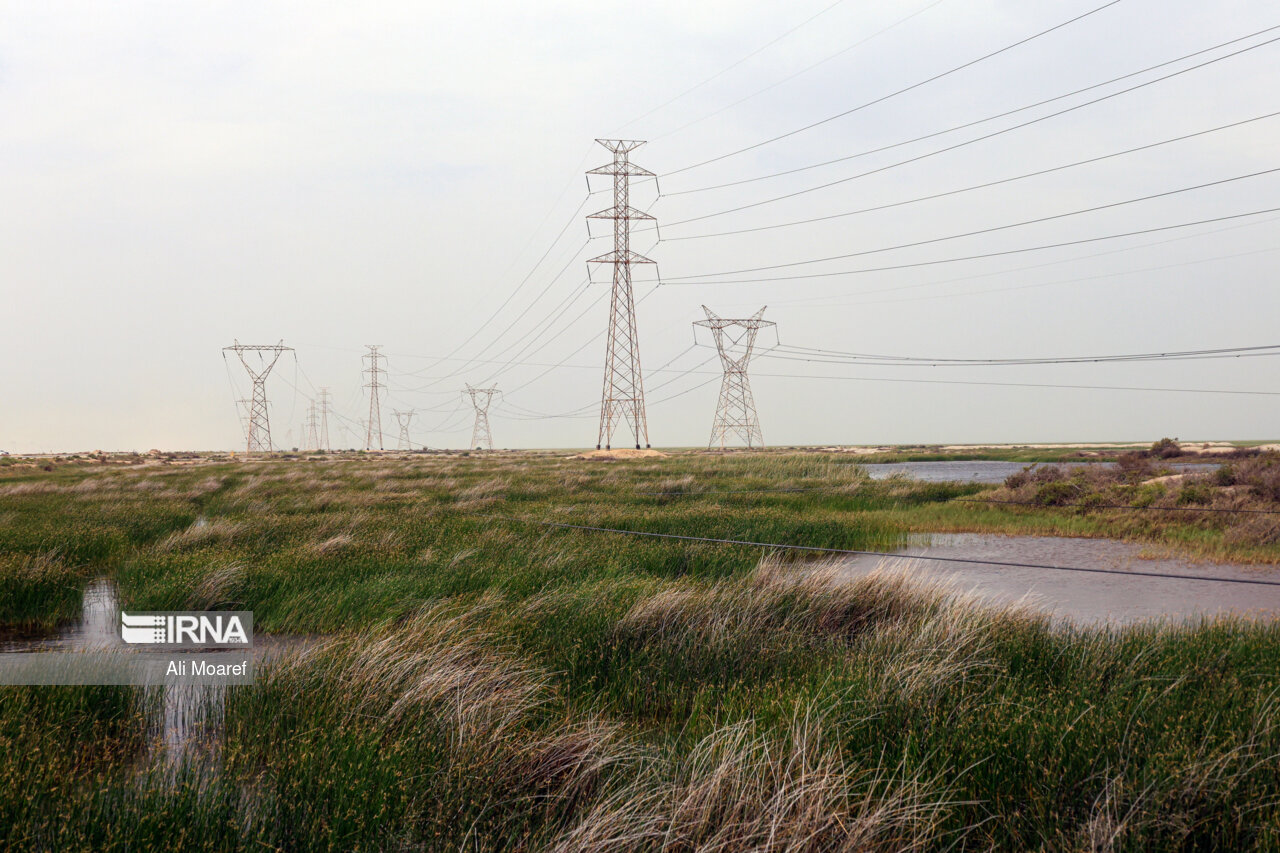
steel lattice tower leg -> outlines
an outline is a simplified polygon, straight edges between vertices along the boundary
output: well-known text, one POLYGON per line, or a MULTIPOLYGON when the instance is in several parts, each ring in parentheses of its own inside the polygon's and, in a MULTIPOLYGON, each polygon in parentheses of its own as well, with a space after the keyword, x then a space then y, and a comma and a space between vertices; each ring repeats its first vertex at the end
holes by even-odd
POLYGON ((248 422, 246 430, 246 449, 248 453, 261 452, 271 452, 273 447, 271 437, 265 384, 268 376, 282 353, 293 349, 283 346, 282 341, 275 345, 240 345, 237 340, 232 346, 223 348, 224 358, 227 351, 236 352, 252 382, 252 392, 248 410, 248 422), (247 352, 258 352, 260 361, 257 367, 252 366, 246 357, 247 352))
POLYGON ((399 433, 397 443, 397 450, 412 450, 409 432, 409 425, 415 413, 413 410, 405 412, 399 411, 392 411, 399 425, 399 433))
POLYGON ((386 372, 379 365, 380 359, 385 358, 378 353, 379 345, 366 345, 370 352, 361 357, 370 361, 370 366, 362 371, 370 374, 370 382, 365 385, 370 391, 370 407, 366 435, 366 450, 374 450, 374 441, 376 436, 377 449, 383 450, 383 435, 380 411, 380 391, 383 386, 379 377, 386 372))
POLYGON ((697 321, 693 324, 711 329, 724 371, 709 447, 726 448, 728 434, 733 433, 749 448, 764 448, 763 438, 747 372, 759 330, 775 323, 762 320, 763 308, 750 318, 740 319, 720 318, 704 305, 707 320, 697 321))
POLYGON ((475 420, 470 448, 493 450, 493 445, 488 417, 488 411, 494 396, 500 393, 495 386, 488 388, 474 388, 467 383, 465 394, 469 395, 472 404, 475 410, 475 420))
POLYGON ((644 143, 639 140, 595 140, 614 154, 613 162, 586 173, 613 176, 613 207, 590 215, 587 219, 609 219, 614 221, 614 250, 591 260, 587 263, 607 263, 613 266, 612 289, 599 429, 597 447, 610 448, 615 427, 620 419, 626 420, 634 435, 636 448, 649 447, 631 270, 632 264, 649 264, 653 261, 632 251, 630 247, 630 222, 637 220, 654 220, 652 216, 629 206, 630 178, 634 176, 654 177, 654 173, 629 162, 629 152, 644 143))

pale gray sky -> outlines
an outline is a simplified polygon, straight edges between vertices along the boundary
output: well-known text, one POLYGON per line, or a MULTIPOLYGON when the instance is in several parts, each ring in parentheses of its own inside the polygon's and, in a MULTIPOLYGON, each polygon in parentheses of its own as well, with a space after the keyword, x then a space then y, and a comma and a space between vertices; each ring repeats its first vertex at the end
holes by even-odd
MULTIPOLYGON (((595 441, 608 287, 584 287, 586 256, 607 251, 607 236, 588 245, 584 213, 610 204, 605 193, 587 199, 583 172, 610 159, 591 139, 618 134, 650 141, 633 158, 663 177, 654 215, 668 224, 835 181, 1045 114, 1279 36, 1279 31, 1016 116, 823 168, 707 192, 683 192, 863 152, 1039 101, 1280 24, 1274 3, 1125 0, 1055 33, 850 116, 701 168, 678 170, 798 128, 922 80, 1094 8, 1105 0, 903 0, 756 3, 592 2, 421 4, 0 2, 0 263, 8 320, 0 354, 0 450, 239 448, 242 441, 234 400, 248 393, 243 370, 219 352, 233 341, 294 345, 269 382, 275 443, 294 445, 312 387, 330 386, 341 417, 331 428, 335 444, 355 444, 340 429, 368 412, 360 372, 364 344, 379 343, 390 356, 384 430, 394 446, 393 409, 419 408, 414 442, 464 447, 472 424, 456 393, 464 382, 496 381, 508 394, 492 415, 499 446, 589 446, 595 441), (526 420, 527 414, 573 412, 586 417, 526 420), (493 323, 459 347, 515 291, 493 323)), ((655 446, 705 443, 717 394, 713 350, 689 348, 702 303, 728 317, 768 306, 783 344, 860 352, 949 357, 1074 356, 1279 343, 1280 213, 1045 251, 865 274, 749 283, 712 283, 691 276, 849 254, 1026 220, 1280 167, 1279 117, 1005 185, 819 223, 701 239, 675 238, 770 225, 892 203, 1070 163, 1280 110, 1280 42, 948 153, 775 203, 662 229, 663 241, 650 251, 668 285, 637 287, 651 437, 655 446)), ((1036 441, 1280 436, 1280 397, 887 382, 898 379, 1280 391, 1275 359, 955 369, 822 365, 762 356, 753 367, 755 393, 768 443, 1036 441)), ((900 265, 1068 241, 1279 207, 1280 176, 1267 175, 1095 213, 849 260, 726 277, 738 279, 900 265)), ((636 204, 654 202, 653 184, 638 184, 636 204)))

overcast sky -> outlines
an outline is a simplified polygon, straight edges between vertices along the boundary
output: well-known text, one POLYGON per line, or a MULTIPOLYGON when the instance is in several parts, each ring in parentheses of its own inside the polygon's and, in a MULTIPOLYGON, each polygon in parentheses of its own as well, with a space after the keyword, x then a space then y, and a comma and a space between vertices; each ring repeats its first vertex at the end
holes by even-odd
MULTIPOLYGON (((907 145, 894 145, 1065 94, 1280 24, 1275 3, 1124 0, 1040 38, 847 116, 691 169, 918 83, 1103 5, 1106 0, 882 0, 878 2, 551 2, 531 3, 0 3, 0 262, 7 321, 0 345, 0 450, 235 449, 244 444, 235 400, 249 394, 244 368, 221 352, 234 341, 292 345, 268 381, 274 443, 292 447, 316 387, 333 389, 332 443, 352 447, 369 403, 360 372, 365 344, 382 344, 392 387, 382 406, 387 445, 395 446, 394 410, 415 410, 414 445, 466 446, 472 422, 458 392, 465 381, 505 390, 491 417, 498 446, 581 447, 595 444, 609 287, 587 283, 586 258, 611 249, 606 225, 582 217, 611 203, 582 173, 611 159, 594 137, 648 139, 632 158, 661 177, 635 186, 632 200, 658 217, 663 241, 644 231, 633 238, 667 284, 636 284, 651 441, 658 446, 706 443, 716 399, 718 362, 691 327, 705 305, 730 318, 769 306, 759 344, 935 358, 1073 357, 1280 343, 1280 212, 978 260, 958 259, 1280 208, 1280 173, 914 248, 874 251, 1119 202, 1280 167, 1280 116, 984 189, 814 223, 712 236, 917 199, 1155 143, 1280 111, 1280 41, 948 152, 931 153, 1276 38, 1280 29, 1067 98, 907 145), (704 190, 885 147, 889 149, 801 172, 704 190), (870 252, 824 263, 778 265, 870 252)), ((809 363, 776 348, 751 365, 765 439, 773 444, 1280 438, 1277 358, 1009 367, 899 367, 809 363), (1033 388, 1032 384, 1191 389, 1195 392, 1033 388)))

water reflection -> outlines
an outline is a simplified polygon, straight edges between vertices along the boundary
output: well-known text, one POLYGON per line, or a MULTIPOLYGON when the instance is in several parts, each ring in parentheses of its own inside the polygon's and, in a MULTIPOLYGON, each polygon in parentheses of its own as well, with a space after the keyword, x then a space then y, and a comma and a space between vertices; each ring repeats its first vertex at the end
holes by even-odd
MULTIPOLYGON (((167 684, 139 689, 138 693, 145 715, 149 746, 149 769, 160 769, 170 781, 179 768, 192 768, 216 756, 220 748, 225 702, 225 687, 194 684, 167 684)), ((105 578, 98 578, 89 583, 83 592, 81 618, 50 635, 27 639, 10 639, 0 645, 0 653, 55 651, 98 651, 119 646, 120 610, 116 586, 105 578)))

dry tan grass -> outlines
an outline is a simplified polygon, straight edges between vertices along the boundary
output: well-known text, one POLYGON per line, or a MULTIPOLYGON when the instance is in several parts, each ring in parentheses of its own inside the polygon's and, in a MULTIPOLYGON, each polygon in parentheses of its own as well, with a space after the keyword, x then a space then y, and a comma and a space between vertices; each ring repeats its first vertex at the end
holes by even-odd
POLYGON ((327 556, 343 550, 353 542, 353 537, 345 532, 309 544, 307 548, 311 553, 320 556, 327 556))
POLYGON ((154 546, 155 550, 161 552, 175 552, 211 544, 232 542, 246 529, 244 524, 226 519, 219 518, 211 520, 200 519, 186 528, 168 535, 154 546))
POLYGON ((430 718, 441 722, 455 748, 471 741, 500 741, 534 708, 546 699, 546 680, 511 657, 496 652, 497 642, 476 627, 476 617, 501 603, 496 597, 489 597, 461 614, 442 605, 428 605, 400 627, 356 644, 341 676, 346 685, 352 714, 371 715, 388 727, 430 718))
POLYGON ((703 491, 693 474, 678 478, 669 478, 659 481, 651 491, 664 496, 675 496, 693 494, 703 491))
POLYGON ((193 588, 187 600, 187 609, 196 610, 205 610, 222 609, 237 603, 236 591, 245 574, 244 566, 236 562, 220 562, 208 567, 193 588))
POLYGON ((350 538, 362 527, 372 525, 376 519, 370 511, 364 509, 347 512, 326 514, 314 532, 318 537, 325 539, 339 535, 344 535, 350 538))
POLYGON ((270 481, 269 477, 259 474, 250 474, 232 491, 232 497, 241 498, 250 496, 261 487, 265 484, 270 481))
POLYGON ((108 486, 109 482, 107 477, 100 476, 98 477, 90 477, 80 481, 71 487, 70 491, 77 494, 90 494, 98 492, 108 486))
POLYGON ((878 572, 851 580, 838 560, 806 566, 767 557, 745 581, 731 579, 707 586, 675 585, 638 601, 617 626, 622 633, 650 640, 700 645, 750 642, 779 630, 817 637, 850 639, 877 624, 936 613, 942 606, 946 596, 939 586, 911 583, 903 575, 878 572))
POLYGON ((784 738, 769 738, 748 721, 726 726, 703 738, 688 755, 669 767, 655 766, 603 800, 551 849, 559 851, 683 850, 731 851, 904 851, 924 849, 936 836, 937 828, 949 805, 936 791, 936 783, 880 767, 861 769, 849 766, 829 736, 834 729, 811 711, 798 717, 784 738))
POLYGON ((709 585, 671 584, 638 599, 614 628, 620 639, 665 647, 672 654, 697 655, 716 654, 718 650, 765 649, 778 644, 833 641, 858 646, 858 654, 880 660, 869 701, 904 697, 916 701, 936 696, 956 683, 998 672, 990 646, 999 623, 1043 623, 1045 618, 1014 605, 997 606, 953 591, 946 582, 922 582, 911 577, 911 566, 880 569, 851 579, 838 561, 801 566, 766 558, 746 580, 732 579, 709 585))
POLYGON ((475 504, 486 500, 495 499, 503 496, 509 484, 508 480, 501 478, 488 478, 456 493, 460 505, 475 504))
POLYGON ((375 541, 375 546, 379 551, 386 552, 395 552, 399 550, 403 543, 403 535, 399 530, 391 529, 386 529, 379 535, 375 541))
POLYGON ((456 552, 449 561, 446 567, 448 569, 452 569, 479 553, 477 548, 469 548, 456 552))
POLYGON ((0 486, 0 496, 11 496, 45 494, 54 494, 68 491, 74 487, 65 486, 45 481, 30 481, 0 486))

